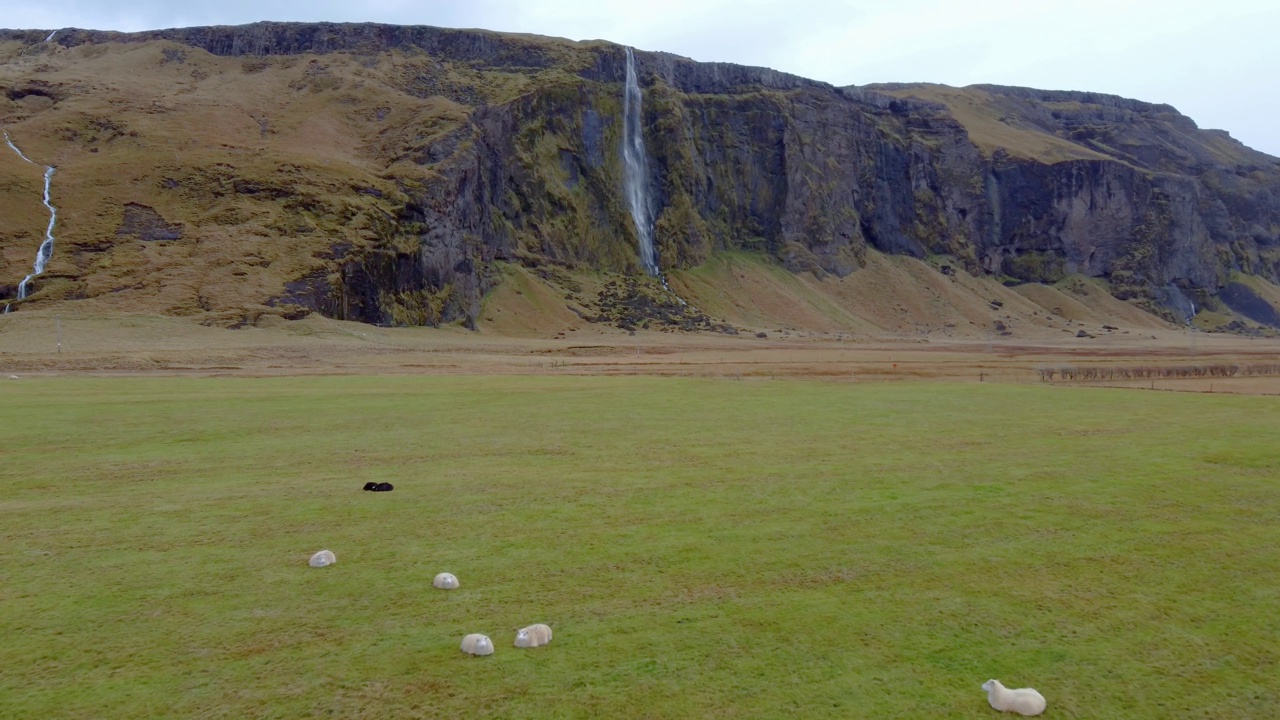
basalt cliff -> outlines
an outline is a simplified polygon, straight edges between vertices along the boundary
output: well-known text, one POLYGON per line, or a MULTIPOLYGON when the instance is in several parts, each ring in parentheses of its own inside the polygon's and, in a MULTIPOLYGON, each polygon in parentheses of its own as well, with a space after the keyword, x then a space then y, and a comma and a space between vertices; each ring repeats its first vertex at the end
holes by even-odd
MULTIPOLYGON (((82 30, 0 31, 0 124, 34 162, 57 167, 51 195, 59 210, 55 254, 23 303, 97 302, 236 325, 269 314, 296 317, 309 313, 382 324, 478 323, 488 296, 516 269, 552 283, 573 311, 589 320, 618 322, 618 309, 662 313, 661 286, 646 280, 622 186, 621 138, 625 49, 617 44, 382 24, 261 24, 123 34, 82 30), (581 273, 603 278, 598 296, 575 295, 581 273)), ((985 278, 1009 286, 1088 281, 1120 300, 1178 325, 1206 312, 1211 327, 1280 327, 1280 160, 1247 148, 1222 131, 1204 130, 1169 106, 1097 94, 989 86, 883 85, 839 88, 766 69, 697 62, 663 53, 636 51, 657 255, 662 271, 678 278, 724 256, 749 257, 813 278, 853 278, 876 257, 913 256, 943 275, 985 278)), ((0 151, 0 304, 14 300, 44 231, 38 168, 0 151)), ((713 318, 683 318, 684 326, 730 329, 713 318)))

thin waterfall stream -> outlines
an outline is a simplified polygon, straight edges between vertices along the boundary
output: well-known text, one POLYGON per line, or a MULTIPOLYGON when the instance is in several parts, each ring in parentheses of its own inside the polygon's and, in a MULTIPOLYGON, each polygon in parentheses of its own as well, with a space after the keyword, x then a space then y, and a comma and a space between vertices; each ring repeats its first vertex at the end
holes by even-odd
POLYGON ((652 210, 649 196, 647 156, 644 145, 641 117, 642 95, 637 76, 632 48, 628 47, 626 51, 626 75, 624 99, 624 130, 623 134, 624 190, 638 238, 640 257, 647 273, 656 277, 660 275, 660 271, 652 234, 652 210))
POLYGON ((683 306, 687 306, 686 302, 670 288, 660 268, 653 236, 653 212, 649 192, 649 174, 641 121, 642 93, 638 80, 633 49, 626 47, 626 72, 624 98, 623 129, 624 191, 636 230, 641 260, 647 273, 658 279, 664 288, 683 306))
MULTIPOLYGON (((45 170, 44 175, 43 203, 50 213, 50 217, 46 230, 44 239, 38 249, 32 272, 23 279, 18 288, 18 300, 23 300, 28 296, 32 279, 43 273, 53 251, 54 245, 54 237, 53 232, 57 215, 57 209, 50 203, 50 191, 51 181, 56 169, 52 166, 43 166, 45 170)), ((6 130, 4 136, 6 144, 23 160, 34 165, 39 165, 26 156, 14 143, 6 130)), ((10 310, 10 304, 6 303, 4 311, 6 315, 10 310)))

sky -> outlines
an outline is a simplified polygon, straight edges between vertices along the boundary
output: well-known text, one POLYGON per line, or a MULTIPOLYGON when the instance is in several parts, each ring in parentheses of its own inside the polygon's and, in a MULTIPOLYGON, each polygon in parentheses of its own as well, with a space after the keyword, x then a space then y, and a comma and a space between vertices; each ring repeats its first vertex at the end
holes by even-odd
POLYGON ((48 29, 74 27, 128 31, 199 25, 239 24, 263 20, 294 21, 377 22, 488 29, 583 39, 604 39, 652 51, 667 51, 695 59, 764 66, 839 85, 857 85, 878 82, 936 82, 955 86, 990 83, 1062 90, 1088 90, 1171 104, 1206 128, 1224 129, 1253 148, 1280 157, 1280 0, 1267 0, 661 0, 271 0, 113 0, 0 0, 0 27, 48 29))

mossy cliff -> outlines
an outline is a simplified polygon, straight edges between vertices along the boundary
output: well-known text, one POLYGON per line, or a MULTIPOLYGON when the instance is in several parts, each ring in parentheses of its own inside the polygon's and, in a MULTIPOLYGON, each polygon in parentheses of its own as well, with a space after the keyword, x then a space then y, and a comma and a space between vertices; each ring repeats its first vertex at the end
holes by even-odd
MULTIPOLYGON (((915 84, 838 88, 765 69, 695 62, 663 53, 637 52, 660 264, 667 269, 698 266, 719 249, 767 252, 793 271, 847 275, 864 263, 868 246, 888 253, 949 256, 969 270, 1017 282, 1053 282, 1075 272, 1107 279, 1114 294, 1181 321, 1187 299, 1211 300, 1240 273, 1280 281, 1280 163, 1163 106, 1107 96, 984 86, 960 89, 915 84)), ((63 29, 50 44, 42 31, 0 33, 14 69, 6 78, 9 121, 36 126, 70 109, 89 83, 52 82, 40 74, 78 66, 83 78, 105 54, 145 44, 156 45, 156 94, 177 63, 193 67, 183 87, 202 87, 224 72, 278 85, 281 99, 253 119, 261 130, 259 167, 243 162, 220 179, 237 203, 211 213, 223 199, 189 194, 216 166, 202 164, 168 169, 179 189, 159 201, 121 191, 118 200, 156 209, 156 221, 183 227, 180 242, 215 224, 238 237, 247 226, 269 243, 273 232, 305 249, 254 288, 261 310, 286 314, 315 310, 337 317, 392 324, 474 323, 500 262, 641 274, 634 232, 621 192, 620 136, 625 55, 621 46, 482 32, 373 25, 261 23, 242 27, 198 28, 126 34, 63 29), (332 164, 280 176, 285 159, 303 152, 274 138, 275 129, 303 99, 310 113, 331 114, 351 153, 338 178, 332 164)), ((146 146, 147 134, 118 140, 88 126, 62 142, 146 146)), ((51 274, 78 286, 68 297, 93 295, 89 261, 51 274)), ((114 106, 116 127, 128 129, 142 104, 135 97, 114 106)), ((71 247, 88 243, 69 228, 71 247)))

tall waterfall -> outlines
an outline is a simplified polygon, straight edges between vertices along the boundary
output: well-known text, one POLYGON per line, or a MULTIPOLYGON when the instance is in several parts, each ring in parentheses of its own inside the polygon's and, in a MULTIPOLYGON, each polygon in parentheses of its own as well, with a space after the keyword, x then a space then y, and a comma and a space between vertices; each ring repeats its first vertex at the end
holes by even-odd
MULTIPOLYGON (((49 210, 50 216, 44 240, 39 246, 32 273, 27 275, 18 286, 18 300, 25 299, 29 293, 30 285, 33 278, 43 273, 53 251, 54 243, 53 231, 56 220, 57 209, 50 203, 50 192, 51 180, 56 168, 52 166, 45 166, 44 179, 43 204, 49 210)), ((37 164, 26 156, 12 141, 6 131, 4 135, 7 146, 11 148, 25 161, 32 164, 37 164)), ((4 312, 9 313, 9 305, 6 304, 4 312)))
POLYGON ((626 50, 626 76, 624 100, 624 131, 623 136, 624 190, 639 240, 640 255, 646 271, 653 276, 661 276, 653 236, 653 221, 648 184, 649 176, 641 122, 642 95, 636 73, 633 51, 629 46, 626 50))

